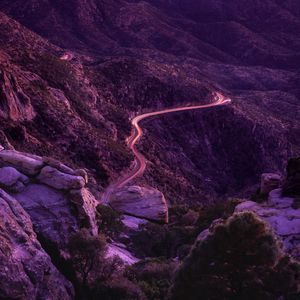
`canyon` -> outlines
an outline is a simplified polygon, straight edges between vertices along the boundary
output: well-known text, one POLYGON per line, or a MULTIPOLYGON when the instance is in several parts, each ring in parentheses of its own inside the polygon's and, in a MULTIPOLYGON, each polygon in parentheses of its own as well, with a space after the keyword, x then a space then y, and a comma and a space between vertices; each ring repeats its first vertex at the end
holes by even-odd
MULTIPOLYGON (((284 251, 299 260, 298 204, 299 190, 300 122, 300 13, 298 0, 279 1, 233 0, 173 0, 169 1, 153 0, 72 0, 68 1, 48 0, 1 0, 0 5, 0 195, 2 222, 1 249, 3 254, 1 278, 6 278, 8 270, 12 270, 8 281, 0 287, 0 298, 29 299, 73 299, 81 293, 75 273, 70 264, 72 236, 82 230, 93 239, 105 233, 109 257, 119 256, 125 264, 136 266, 147 262, 148 258, 166 257, 170 266, 183 259, 196 239, 205 240, 216 224, 234 213, 253 212, 266 222, 283 241, 284 251), (105 219, 113 228, 100 227, 105 219), (108 215, 101 215, 101 208, 108 215)), ((112 282, 128 282, 114 278, 112 282)))

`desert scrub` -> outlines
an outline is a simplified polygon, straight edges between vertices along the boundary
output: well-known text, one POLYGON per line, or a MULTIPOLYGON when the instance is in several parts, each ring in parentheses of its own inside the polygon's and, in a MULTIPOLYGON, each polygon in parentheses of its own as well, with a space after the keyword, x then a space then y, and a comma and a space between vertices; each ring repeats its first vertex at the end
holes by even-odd
POLYGON ((121 232, 123 228, 123 224, 121 220, 121 214, 118 212, 114 210, 109 206, 102 205, 98 205, 97 208, 97 218, 99 231, 104 233, 109 236, 113 237, 117 235, 121 232))

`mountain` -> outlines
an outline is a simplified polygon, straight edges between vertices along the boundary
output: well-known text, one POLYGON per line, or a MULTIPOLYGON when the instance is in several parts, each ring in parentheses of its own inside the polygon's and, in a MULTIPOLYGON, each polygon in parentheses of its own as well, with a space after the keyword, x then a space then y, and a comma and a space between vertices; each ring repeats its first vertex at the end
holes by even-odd
MULTIPOLYGON (((163 191, 171 201, 201 201, 209 195, 240 192, 256 182, 261 171, 282 171, 288 157, 299 154, 299 124, 297 117, 299 110, 299 19, 293 8, 293 2, 283 5, 276 1, 266 1, 263 5, 258 1, 196 1, 109 1, 94 0, 65 2, 47 1, 1 1, 0 9, 44 38, 38 37, 48 47, 39 49, 41 57, 14 63, 43 78, 42 91, 47 90, 50 98, 42 100, 33 122, 37 124, 34 132, 34 126, 14 121, 6 131, 21 131, 39 141, 31 150, 41 154, 41 139, 46 154, 62 157, 72 164, 86 165, 105 186, 128 167, 131 158, 123 142, 131 129, 127 117, 143 109, 153 110, 185 103, 203 102, 216 89, 222 91, 233 99, 233 106, 213 111, 189 113, 152 120, 144 126, 149 130, 140 146, 147 158, 151 163, 144 179, 163 191), (73 61, 61 61, 58 57, 68 50, 75 54, 73 61), (62 100, 71 106, 70 110, 53 104, 62 100), (83 145, 89 145, 88 155, 80 155, 83 145), (48 68, 48 55, 51 55, 51 74, 44 73, 48 68), (174 177, 181 182, 180 193, 177 186, 172 184, 174 177), (114 151, 104 145, 113 145, 114 151), (47 141, 55 133, 55 138, 47 141)), ((28 41, 27 35, 35 34, 24 28, 23 37, 15 37, 15 31, 11 30, 10 39, 16 43, 5 50, 10 55, 20 40, 28 41)), ((27 56, 36 56, 36 52, 29 49, 27 56)), ((17 147, 24 147, 24 140, 22 146, 17 142, 10 141, 17 147)), ((3 44, 7 43, 8 37, 2 37, 3 44)), ((39 101, 34 101, 36 107, 39 101)))
POLYGON ((212 268, 211 293, 220 293, 214 287, 217 279, 221 291, 245 295, 245 289, 235 285, 234 277, 251 278, 247 283, 247 289, 281 299, 299 299, 300 265, 287 255, 299 260, 298 239, 299 194, 298 190, 299 161, 300 151, 300 11, 298 0, 143 0, 1 0, 0 8, 0 213, 2 217, 0 241, 0 299, 58 299, 165 299, 179 264, 184 272, 189 272, 198 250, 221 264, 208 264, 212 268), (256 258, 265 257, 266 246, 274 255, 273 265, 266 263, 266 274, 246 247, 252 243, 249 233, 263 238, 255 239, 256 258), (207 105, 219 99, 228 105, 162 114, 165 109, 207 105), (213 248, 224 243, 235 252, 230 252, 231 270, 227 275, 227 253, 213 248), (249 261, 249 268, 238 269, 244 260, 249 261), (220 276, 218 266, 224 269, 224 277, 220 276), (265 239, 272 242, 270 247, 264 244, 265 239), (236 212, 240 214, 224 221, 236 212), (149 112, 160 112, 149 117, 149 112), (276 239, 283 239, 282 246, 276 239), (251 279, 262 278, 259 282, 251 279))

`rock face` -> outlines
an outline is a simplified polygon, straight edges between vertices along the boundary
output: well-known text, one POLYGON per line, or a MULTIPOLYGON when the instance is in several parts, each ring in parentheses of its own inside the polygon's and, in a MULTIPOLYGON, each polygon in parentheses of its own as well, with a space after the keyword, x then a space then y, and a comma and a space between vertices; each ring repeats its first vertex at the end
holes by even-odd
POLYGON ((269 194, 269 192, 275 189, 279 188, 282 180, 280 175, 279 174, 269 173, 263 173, 261 177, 261 185, 260 192, 263 194, 269 194))
POLYGON ((41 171, 41 172, 37 178, 37 180, 52 187, 56 189, 63 190, 80 189, 84 187, 85 185, 85 180, 84 178, 80 176, 76 176, 64 173, 52 167, 48 166, 45 166, 41 171))
POLYGON ((0 152, 0 165, 5 166, 12 166, 19 170, 21 172, 29 176, 33 176, 38 174, 44 165, 42 158, 24 153, 12 150, 4 150, 0 152))
POLYGON ((296 158, 294 158, 289 160, 287 168, 287 178, 284 184, 283 189, 283 194, 287 196, 289 196, 300 197, 300 157, 296 158))
POLYGON ((21 173, 15 169, 11 167, 2 167, 4 168, 0 168, 0 186, 4 187, 12 192, 18 192, 22 191, 25 187, 26 184, 29 183, 29 178, 21 173))
POLYGON ((110 200, 110 205, 116 210, 125 214, 131 215, 137 217, 144 218, 150 220, 164 223, 168 223, 168 207, 165 199, 162 193, 155 189, 151 188, 147 188, 136 186, 129 186, 131 187, 124 188, 118 191, 113 194, 110 200))
POLYGON ((249 211, 253 211, 270 224, 274 231, 278 236, 282 238, 284 245, 285 249, 295 258, 300 259, 300 209, 293 209, 294 198, 282 197, 282 189, 275 189, 269 193, 269 198, 267 203, 259 204, 255 202, 250 201, 246 201, 240 204, 236 208, 235 212, 249 211))
POLYGON ((46 241, 54 245, 58 249, 62 256, 65 255, 64 251, 66 251, 66 246, 72 233, 75 233, 79 228, 79 223, 75 215, 75 207, 72 207, 69 199, 61 192, 53 189, 45 185, 39 184, 30 184, 22 192, 17 194, 15 197, 30 216, 36 232, 46 241))
POLYGON ((0 152, 0 162, 3 167, 0 170, 0 185, 9 193, 15 197, 30 216, 35 230, 42 242, 48 247, 55 249, 55 253, 58 253, 62 259, 66 259, 68 256, 67 246, 70 236, 82 227, 87 228, 95 236, 98 232, 95 213, 98 202, 85 186, 87 180, 87 176, 85 170, 73 170, 59 162, 54 160, 12 150, 4 150, 0 152))
POLYGON ((17 79, 11 74, 7 72, 0 70, 0 92, 2 105, 0 111, 0 116, 6 118, 14 120, 30 120, 36 115, 31 104, 30 99, 23 91, 19 85, 17 79))
POLYGON ((0 240, 0 299, 20 299, 24 300, 39 299, 47 299, 51 300, 62 299, 73 299, 74 293, 71 283, 64 278, 53 265, 49 256, 42 248, 33 229, 31 220, 29 216, 22 207, 19 202, 0 189, 0 227, 1 231, 0 240))

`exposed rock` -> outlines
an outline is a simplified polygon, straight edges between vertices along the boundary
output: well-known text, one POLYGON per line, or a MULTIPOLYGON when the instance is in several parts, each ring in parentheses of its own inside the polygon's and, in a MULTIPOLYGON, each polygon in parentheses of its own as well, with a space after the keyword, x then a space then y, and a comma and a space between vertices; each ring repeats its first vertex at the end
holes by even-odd
POLYGON ((29 178, 26 176, 22 174, 14 168, 12 167, 2 167, 4 168, 0 168, 0 184, 6 187, 11 187, 17 183, 19 181, 20 181, 25 184, 26 184, 29 182, 29 178))
POLYGON ((88 228, 90 229, 92 234, 94 235, 98 234, 98 228, 96 220, 96 208, 99 203, 98 202, 88 189, 84 188, 83 188, 79 190, 71 190, 70 193, 70 200, 76 205, 78 217, 80 222, 83 226, 88 228))
POLYGON ((283 191, 283 195, 288 196, 300 197, 300 157, 297 158, 294 158, 289 160, 287 168, 287 178, 285 184, 284 182, 283 191))
POLYGON ((165 199, 162 193, 155 189, 151 188, 147 188, 136 186, 130 186, 119 190, 112 194, 110 201, 110 205, 116 210, 120 212, 134 216, 143 218, 159 222, 166 223, 168 222, 168 207, 165 199))
POLYGON ((70 201, 63 192, 57 191, 45 185, 37 184, 31 184, 25 188, 25 190, 15 196, 16 198, 30 216, 36 232, 48 243, 51 243, 59 252, 60 250, 62 256, 65 256, 66 246, 72 233, 75 233, 79 228, 75 210, 70 203, 70 201))
POLYGON ((76 175, 74 171, 74 170, 55 159, 48 157, 44 157, 42 158, 45 163, 46 164, 64 173, 72 175, 76 175))
POLYGON ((300 259, 300 209, 295 209, 292 207, 294 200, 293 198, 281 197, 282 189, 277 189, 270 192, 269 197, 268 203, 259 204, 255 202, 250 201, 246 201, 238 205, 235 210, 237 212, 248 211, 252 211, 268 222, 278 236, 282 238, 284 245, 285 249, 293 256, 298 259, 300 259))
POLYGON ((139 259, 135 257, 126 249, 125 245, 118 243, 109 243, 107 249, 107 257, 110 258, 116 256, 120 258, 124 264, 125 265, 132 265, 138 262, 139 260, 139 259))
POLYGON ((15 168, 21 172, 29 176, 37 175, 40 171, 42 168, 44 164, 41 158, 37 156, 27 154, 12 150, 4 150, 0 151, 0 165, 3 166, 11 166, 15 168))
POLYGON ((265 173, 261 175, 261 185, 260 192, 263 194, 269 194, 269 192, 275 189, 279 188, 282 180, 281 176, 279 174, 269 173, 265 173))
POLYGON ((83 177, 79 176, 72 175, 64 173, 52 167, 48 166, 47 166, 43 168, 41 172, 37 178, 37 180, 43 183, 55 188, 56 189, 64 190, 79 189, 83 188, 85 185, 85 181, 83 177))
POLYGON ((75 175, 83 177, 85 181, 85 184, 89 183, 88 182, 88 176, 87 172, 83 169, 78 169, 74 171, 75 175))
POLYGON ((19 85, 17 79, 11 74, 5 71, 0 70, 0 92, 2 105, 1 106, 0 113, 1 117, 10 119, 15 121, 19 121, 30 120, 36 115, 31 104, 30 99, 23 91, 19 85))
POLYGON ((147 220, 135 217, 126 215, 124 215, 122 219, 122 222, 124 226, 131 230, 135 230, 133 231, 139 230, 140 225, 143 225, 149 222, 147 220))
POLYGON ((30 218, 18 202, 13 198, 0 189, 0 227, 1 231, 0 240, 0 299, 20 299, 24 300, 39 299, 47 299, 51 300, 62 299, 66 300, 73 299, 74 293, 72 286, 58 271, 53 265, 50 258, 41 247, 33 230, 30 218))

